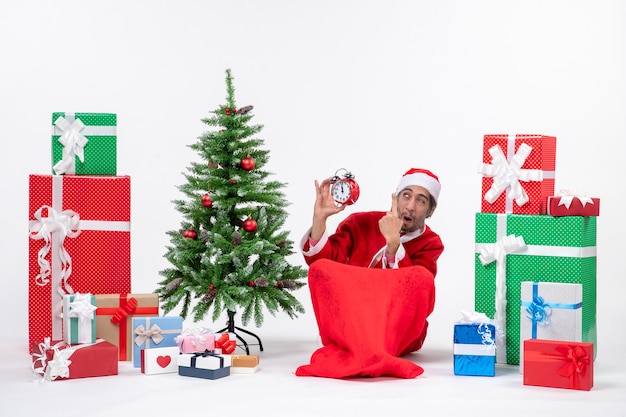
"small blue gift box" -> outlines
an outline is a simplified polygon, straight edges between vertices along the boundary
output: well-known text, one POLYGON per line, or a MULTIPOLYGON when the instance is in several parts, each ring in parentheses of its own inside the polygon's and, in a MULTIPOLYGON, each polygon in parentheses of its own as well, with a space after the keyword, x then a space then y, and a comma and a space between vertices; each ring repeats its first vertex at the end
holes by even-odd
POLYGON ((179 316, 165 316, 163 317, 133 317, 132 323, 133 355, 133 365, 136 369, 141 367, 141 350, 157 347, 177 347, 175 337, 181 334, 183 326, 183 318, 179 316))
POLYGON ((179 375, 193 377, 216 380, 230 375, 230 357, 227 357, 207 351, 203 353, 180 354, 178 357, 178 371, 179 375))
POLYGON ((454 345, 453 349, 454 357, 454 375, 479 376, 495 376, 495 365, 496 361, 495 344, 496 331, 494 325, 489 323, 458 323, 454 325, 454 345))

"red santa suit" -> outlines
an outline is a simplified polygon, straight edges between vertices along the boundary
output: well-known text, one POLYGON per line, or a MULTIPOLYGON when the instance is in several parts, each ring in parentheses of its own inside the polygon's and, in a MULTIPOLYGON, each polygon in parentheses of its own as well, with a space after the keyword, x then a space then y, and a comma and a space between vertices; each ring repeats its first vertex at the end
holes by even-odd
MULTIPOLYGON (((331 236, 324 235, 317 244, 311 248, 308 240, 309 232, 306 233, 301 241, 301 249, 308 265, 321 258, 329 259, 349 265, 368 267, 387 267, 386 257, 382 256, 387 242, 379 230, 378 221, 387 213, 383 212, 362 212, 352 214, 339 224, 335 233, 331 236)), ((438 234, 425 225, 424 229, 401 236, 401 245, 396 254, 395 267, 403 267, 415 265, 422 265, 435 276, 437 272, 437 260, 443 251, 444 247, 438 234)))
POLYGON ((428 325, 427 318, 433 310, 435 299, 434 278, 437 272, 436 263, 444 248, 440 237, 427 226, 420 230, 401 236, 401 244, 391 264, 385 254, 386 242, 379 229, 378 221, 386 212, 364 212, 352 214, 339 224, 335 233, 329 236, 325 234, 313 247, 310 243, 308 230, 299 244, 309 267, 309 288, 323 347, 313 353, 310 364, 300 366, 296 371, 297 376, 317 376, 334 378, 392 376, 410 379, 421 374, 423 369, 411 361, 401 357, 422 348, 428 325))

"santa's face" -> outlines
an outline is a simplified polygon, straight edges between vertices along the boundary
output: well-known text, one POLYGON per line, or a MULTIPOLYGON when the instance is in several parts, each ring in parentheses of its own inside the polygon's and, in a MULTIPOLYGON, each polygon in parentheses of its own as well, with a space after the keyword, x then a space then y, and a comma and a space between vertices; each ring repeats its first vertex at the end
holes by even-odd
POLYGON ((409 185, 397 194, 397 203, 398 215, 402 221, 402 231, 408 233, 423 228, 426 217, 431 214, 430 205, 430 193, 424 187, 409 185))

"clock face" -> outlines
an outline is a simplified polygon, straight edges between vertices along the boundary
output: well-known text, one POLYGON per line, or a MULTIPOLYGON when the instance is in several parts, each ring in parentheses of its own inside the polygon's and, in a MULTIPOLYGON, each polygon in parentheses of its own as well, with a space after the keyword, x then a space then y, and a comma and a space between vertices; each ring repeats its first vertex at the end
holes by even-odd
POLYGON ((342 204, 347 202, 351 195, 351 187, 346 181, 342 180, 338 180, 338 181, 334 183, 332 189, 332 193, 333 199, 337 202, 342 204))

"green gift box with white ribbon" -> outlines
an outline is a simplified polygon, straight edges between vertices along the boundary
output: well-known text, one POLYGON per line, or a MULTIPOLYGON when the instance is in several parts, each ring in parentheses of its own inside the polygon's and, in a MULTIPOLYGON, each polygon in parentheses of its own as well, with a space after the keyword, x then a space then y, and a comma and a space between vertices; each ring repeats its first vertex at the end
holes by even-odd
POLYGON ((96 319, 95 321, 96 300, 95 296, 89 293, 84 294, 78 293, 73 294, 64 294, 63 299, 63 340, 69 344, 96 343, 96 319))
POLYGON ((595 343, 594 355, 597 350, 596 305, 596 217, 529 215, 482 213, 476 213, 475 236, 475 310, 483 312, 493 320, 497 330, 496 343, 496 362, 520 365, 520 324, 521 282, 533 281, 582 284, 582 302, 585 307, 582 313, 582 341, 595 343))
POLYGON ((84 113, 54 112, 52 116, 52 167, 53 174, 62 175, 66 174, 85 175, 117 175, 117 115, 112 113, 84 113))

